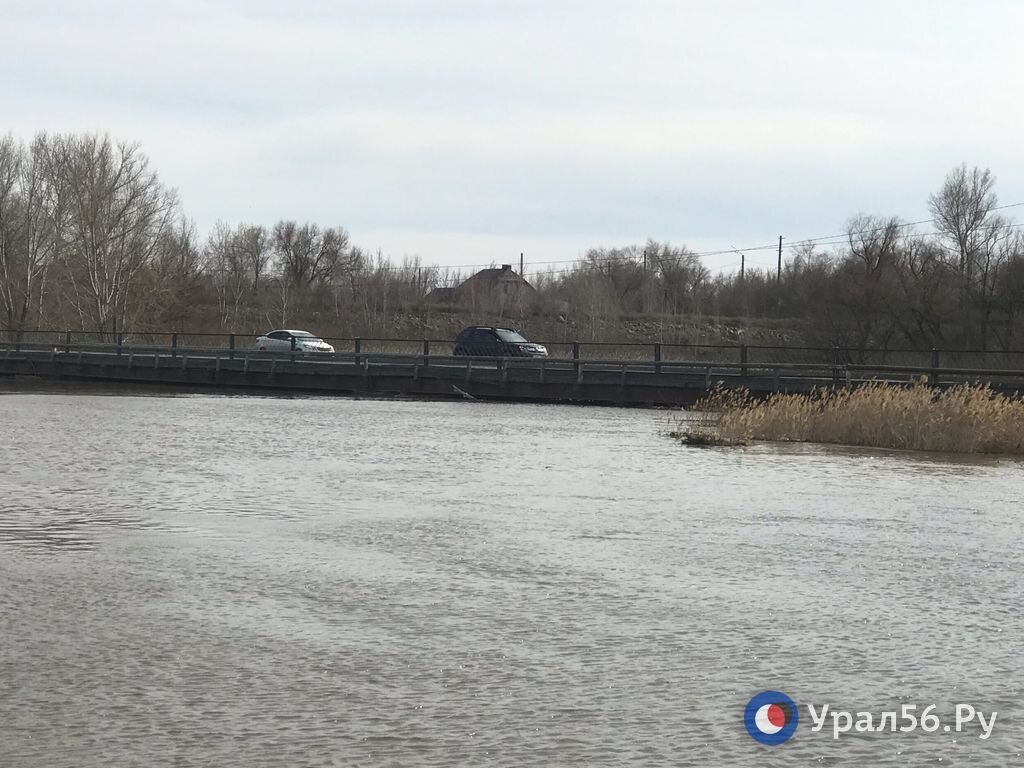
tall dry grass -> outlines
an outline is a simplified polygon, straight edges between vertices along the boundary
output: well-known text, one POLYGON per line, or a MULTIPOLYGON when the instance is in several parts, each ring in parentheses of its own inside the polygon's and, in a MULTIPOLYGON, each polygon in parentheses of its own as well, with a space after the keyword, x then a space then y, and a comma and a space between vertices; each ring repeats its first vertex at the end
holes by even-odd
POLYGON ((1024 454, 1024 401, 993 392, 987 385, 963 385, 938 392, 920 383, 909 388, 880 384, 833 392, 821 390, 811 394, 774 394, 765 400, 755 401, 744 392, 716 390, 694 405, 693 412, 669 434, 689 442, 735 444, 751 440, 816 442, 941 452, 1024 454))

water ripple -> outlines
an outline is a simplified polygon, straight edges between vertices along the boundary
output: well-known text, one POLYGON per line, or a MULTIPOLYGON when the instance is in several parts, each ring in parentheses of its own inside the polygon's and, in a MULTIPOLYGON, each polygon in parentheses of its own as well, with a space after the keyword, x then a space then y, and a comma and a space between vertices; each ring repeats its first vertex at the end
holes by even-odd
POLYGON ((64 394, 0 397, 0 584, 0 765, 90 767, 117 764, 202 766, 855 765, 958 764, 987 767, 1019 762, 1024 684, 1024 623, 1019 608, 1024 566, 1018 551, 1024 472, 1016 461, 956 461, 894 452, 760 445, 737 451, 690 451, 658 436, 664 415, 645 411, 509 405, 266 398, 72 396, 64 394), (881 712, 908 702, 947 708, 962 700, 1001 714, 988 741, 921 734, 854 735, 838 741, 805 731, 776 753, 759 749, 743 732, 738 715, 752 692, 778 686, 798 701, 881 712))

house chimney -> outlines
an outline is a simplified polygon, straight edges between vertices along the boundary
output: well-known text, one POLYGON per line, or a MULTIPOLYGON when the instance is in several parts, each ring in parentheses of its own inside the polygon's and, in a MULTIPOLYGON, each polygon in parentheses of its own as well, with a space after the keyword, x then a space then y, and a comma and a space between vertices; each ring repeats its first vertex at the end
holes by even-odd
POLYGON ((511 270, 512 266, 511 264, 503 264, 501 268, 503 272, 506 272, 511 270))

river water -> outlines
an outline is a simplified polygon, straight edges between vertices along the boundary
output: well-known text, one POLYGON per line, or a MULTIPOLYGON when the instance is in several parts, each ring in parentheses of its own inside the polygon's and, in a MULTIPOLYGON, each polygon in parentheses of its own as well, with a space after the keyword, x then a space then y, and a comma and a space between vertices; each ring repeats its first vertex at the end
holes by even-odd
POLYGON ((1024 464, 799 445, 695 450, 663 438, 665 412, 514 404, 204 396, 135 396, 7 393, 0 400, 0 766, 417 766, 1004 765, 1021 763, 1024 749, 1024 571, 1021 547, 1024 464), (960 702, 999 716, 987 740, 973 723, 962 732, 850 733, 815 732, 806 705, 876 713, 933 705, 946 724, 960 702), (743 730, 743 709, 752 695, 767 688, 786 692, 798 705, 801 720, 795 738, 777 747, 761 746, 743 730))

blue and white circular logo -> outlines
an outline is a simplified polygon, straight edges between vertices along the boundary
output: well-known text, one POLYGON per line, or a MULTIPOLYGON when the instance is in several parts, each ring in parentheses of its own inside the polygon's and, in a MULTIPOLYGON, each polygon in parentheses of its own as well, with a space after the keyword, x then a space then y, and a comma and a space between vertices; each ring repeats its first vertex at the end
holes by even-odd
POLYGON ((791 738, 797 729, 799 718, 797 707, 790 697, 777 691, 764 691, 754 696, 746 706, 744 714, 744 724, 749 735, 759 743, 772 746, 780 744, 791 738))

